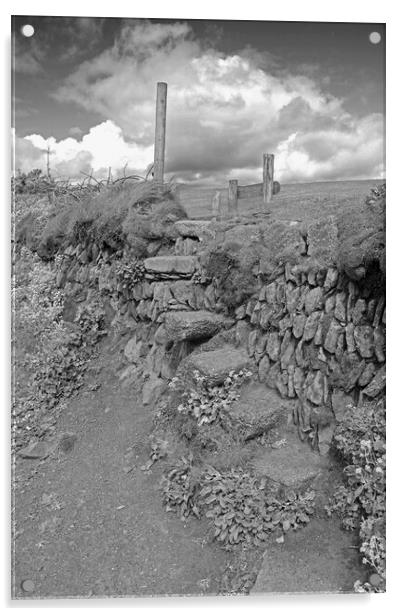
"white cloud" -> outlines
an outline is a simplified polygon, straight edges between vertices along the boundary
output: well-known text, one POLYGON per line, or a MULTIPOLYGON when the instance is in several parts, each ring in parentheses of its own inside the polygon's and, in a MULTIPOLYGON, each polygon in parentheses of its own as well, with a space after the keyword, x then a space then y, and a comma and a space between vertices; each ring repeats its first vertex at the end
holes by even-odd
MULTIPOLYGON (((67 79, 54 95, 60 101, 74 102, 88 111, 97 113, 109 120, 92 128, 82 139, 48 140, 55 151, 55 161, 73 161, 79 152, 89 152, 94 170, 122 166, 126 160, 136 169, 144 169, 152 159, 153 149, 156 81, 168 81, 167 158, 166 170, 182 180, 199 180, 222 181, 235 173, 245 182, 260 181, 262 152, 276 153, 276 176, 282 181, 294 181, 378 176, 383 169, 383 132, 381 116, 373 115, 358 119, 345 112, 342 101, 325 92, 313 75, 295 75, 283 70, 262 68, 259 56, 251 50, 225 55, 213 49, 205 48, 193 37, 188 24, 151 24, 141 21, 132 26, 125 25, 114 45, 91 60, 83 63, 67 79)), ((39 148, 44 147, 44 140, 31 134, 27 139, 39 148)))
POLYGON ((52 137, 46 140, 43 136, 36 134, 29 135, 24 138, 16 138, 15 150, 16 158, 15 166, 23 171, 28 171, 34 167, 46 169, 46 149, 50 148, 50 165, 53 176, 69 177, 76 179, 80 177, 81 171, 88 173, 92 168, 96 177, 106 173, 110 166, 112 173, 118 173, 126 164, 130 170, 143 171, 152 160, 153 154, 153 147, 140 146, 134 143, 130 143, 124 139, 121 129, 111 121, 106 121, 88 130, 90 131, 79 140, 71 137, 58 141, 52 137))
POLYGON ((283 182, 306 179, 310 181, 355 178, 353 179, 381 178, 385 176, 384 157, 384 122, 381 114, 372 114, 360 120, 350 121, 350 130, 346 131, 334 128, 321 131, 311 131, 303 133, 294 133, 278 145, 275 166, 278 175, 283 182))

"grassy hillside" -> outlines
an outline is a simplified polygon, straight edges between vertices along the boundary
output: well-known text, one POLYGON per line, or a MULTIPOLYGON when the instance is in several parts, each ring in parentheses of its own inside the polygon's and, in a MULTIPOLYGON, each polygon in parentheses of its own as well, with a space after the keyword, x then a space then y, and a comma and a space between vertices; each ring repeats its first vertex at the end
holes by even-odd
POLYGON ((269 206, 272 216, 279 220, 288 220, 311 221, 330 215, 336 215, 340 212, 347 211, 359 211, 363 205, 366 197, 370 192, 371 188, 384 182, 383 180, 363 180, 359 181, 349 181, 321 182, 283 185, 279 194, 275 196, 269 206))
MULTIPOLYGON (((274 196, 268 207, 269 212, 276 220, 291 220, 308 221, 315 220, 320 217, 336 214, 339 209, 354 209, 362 203, 372 187, 383 183, 383 180, 374 180, 350 181, 322 182, 291 184, 285 184, 281 186, 280 193, 274 196)), ((176 197, 185 210, 189 218, 208 218, 212 216, 212 199, 217 190, 222 190, 221 198, 224 205, 227 201, 227 187, 210 187, 179 184, 176 189, 176 197)), ((263 205, 254 198, 244 198, 239 201, 240 214, 246 216, 260 209, 264 209, 263 205)))

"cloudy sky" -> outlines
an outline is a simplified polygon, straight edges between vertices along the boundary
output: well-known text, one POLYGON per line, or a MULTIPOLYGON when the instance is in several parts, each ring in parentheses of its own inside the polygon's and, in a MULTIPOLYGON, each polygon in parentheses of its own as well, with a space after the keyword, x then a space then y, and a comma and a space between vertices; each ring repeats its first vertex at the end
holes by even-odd
POLYGON ((283 182, 376 178, 384 177, 384 154, 385 30, 383 24, 307 23, 287 22, 150 20, 20 16, 13 19, 15 167, 25 171, 46 165, 45 149, 51 148, 51 171, 55 176, 76 178, 92 169, 97 178, 104 176, 110 166, 116 175, 124 167, 143 174, 153 158, 154 123, 156 82, 168 82, 166 173, 181 181, 208 182, 218 185, 233 176, 243 183, 261 181, 262 152, 275 153, 275 176, 283 182), (21 29, 26 23, 34 26, 34 36, 25 37, 21 29), (371 32, 380 33, 381 42, 370 42, 371 32))

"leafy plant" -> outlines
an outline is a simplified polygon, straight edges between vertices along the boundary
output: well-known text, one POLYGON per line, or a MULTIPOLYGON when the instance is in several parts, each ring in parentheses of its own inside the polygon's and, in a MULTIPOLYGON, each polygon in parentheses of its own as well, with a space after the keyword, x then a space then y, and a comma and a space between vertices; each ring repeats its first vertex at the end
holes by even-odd
POLYGON ((183 521, 192 514, 199 518, 200 512, 196 502, 199 489, 199 477, 197 473, 194 473, 193 460, 191 452, 188 457, 183 456, 170 470, 163 475, 162 482, 163 501, 167 511, 176 511, 183 521))
POLYGON ((328 510, 330 516, 334 511, 340 515, 345 529, 359 528, 361 544, 360 550, 363 556, 363 562, 381 577, 381 582, 378 587, 366 586, 366 590, 382 591, 385 587, 385 503, 386 481, 386 458, 385 425, 386 413, 383 400, 347 410, 342 422, 338 427, 334 437, 335 446, 346 463, 344 470, 346 484, 339 487, 328 510))
POLYGON ((205 516, 213 521, 215 538, 226 545, 244 543, 250 545, 258 546, 266 540, 270 533, 278 529, 284 532, 294 529, 308 522, 314 510, 314 491, 308 491, 302 495, 290 491, 283 499, 267 488, 266 483, 246 472, 242 468, 222 473, 211 467, 203 477, 203 486, 199 495, 199 502, 206 510, 205 516))
MULTIPOLYGON (((198 426, 205 424, 211 424, 218 421, 222 423, 226 424, 228 419, 226 411, 233 402, 239 398, 241 385, 253 375, 249 370, 241 370, 238 372, 231 371, 222 385, 215 386, 208 384, 206 377, 202 375, 197 371, 193 372, 195 383, 195 387, 188 389, 184 389, 181 394, 181 401, 177 408, 178 413, 185 417, 189 417, 195 420, 198 426)), ((171 389, 175 388, 178 382, 178 378, 173 378, 170 384, 171 389)))
POLYGON ((220 472, 213 467, 198 468, 193 465, 193 459, 191 455, 187 458, 183 457, 164 476, 162 482, 163 499, 167 511, 175 511, 184 520, 192 514, 199 517, 203 514, 211 521, 215 539, 227 547, 239 544, 251 546, 259 546, 268 539, 269 534, 274 531, 286 532, 307 523, 314 510, 315 493, 311 490, 299 495, 290 490, 282 497, 271 487, 264 480, 260 480, 241 468, 220 472))
POLYGON ((121 291, 126 292, 131 296, 134 285, 143 280, 145 275, 145 267, 143 261, 139 259, 128 259, 127 257, 118 261, 115 272, 118 287, 121 291))

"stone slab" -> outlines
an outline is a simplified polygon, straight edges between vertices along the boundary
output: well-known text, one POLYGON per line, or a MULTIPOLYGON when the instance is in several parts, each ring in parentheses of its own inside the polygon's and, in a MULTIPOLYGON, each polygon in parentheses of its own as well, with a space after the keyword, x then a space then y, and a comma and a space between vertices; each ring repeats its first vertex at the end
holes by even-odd
POLYGON ((184 220, 179 220, 174 223, 174 226, 180 236, 187 238, 197 238, 200 240, 205 240, 214 238, 214 232, 212 228, 212 221, 208 220, 200 220, 182 219, 184 220))
POLYGON ((358 540, 353 533, 343 531, 339 526, 339 522, 332 519, 314 519, 303 528, 287 533, 283 543, 279 544, 272 538, 263 558, 262 565, 254 586, 250 591, 251 595, 274 593, 353 593, 354 582, 364 576, 363 569, 359 562, 359 552, 351 547, 358 544, 358 540))
POLYGON ((278 449, 269 449, 260 456, 254 460, 253 465, 257 473, 285 486, 295 489, 314 479, 326 466, 327 462, 318 454, 314 452, 310 449, 298 439, 297 435, 287 431, 285 445, 278 449))
POLYGON ((144 264, 146 271, 150 273, 191 275, 197 269, 198 261, 194 256, 163 256, 151 257, 144 260, 144 264))
POLYGON ((208 338, 214 335, 226 325, 227 319, 221 315, 203 310, 198 311, 179 311, 169 312, 166 314, 165 325, 167 340, 172 341, 195 340, 208 338))
POLYGON ((237 372, 250 366, 251 362, 247 352, 241 348, 236 348, 228 345, 213 351, 207 351, 196 354, 194 353, 184 360, 182 364, 181 369, 188 378, 192 379, 192 372, 196 370, 202 375, 205 376, 209 385, 217 385, 222 384, 231 371, 237 372))
POLYGON ((267 388, 265 385, 252 382, 243 387, 239 399, 230 406, 229 413, 244 440, 249 440, 281 425, 286 425, 289 412, 294 404, 290 401, 284 400, 275 390, 267 388))

